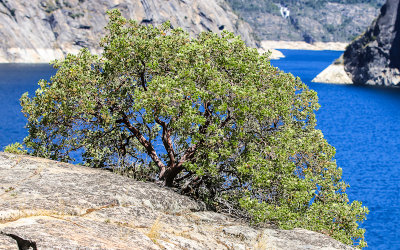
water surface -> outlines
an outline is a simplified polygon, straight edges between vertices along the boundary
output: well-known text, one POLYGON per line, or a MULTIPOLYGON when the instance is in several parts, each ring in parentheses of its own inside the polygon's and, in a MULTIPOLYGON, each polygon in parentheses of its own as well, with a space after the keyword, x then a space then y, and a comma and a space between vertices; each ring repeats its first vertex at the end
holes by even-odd
POLYGON ((29 92, 31 96, 33 95, 38 86, 37 83, 40 79, 44 79, 48 80, 56 71, 48 64, 0 64, 0 150, 2 150, 5 146, 15 142, 22 142, 23 139, 27 134, 24 128, 26 121, 21 112, 21 107, 19 103, 19 99, 24 92, 29 92))
POLYGON ((341 54, 341 52, 329 51, 305 51, 283 50, 286 58, 271 63, 274 65, 299 77, 313 89, 317 91, 321 108, 317 113, 318 127, 323 133, 328 142, 336 148, 336 162, 343 170, 343 179, 352 186, 346 190, 350 199, 362 201, 370 210, 367 220, 362 226, 367 229, 366 238, 370 249, 400 249, 400 131, 398 127, 400 120, 400 89, 385 89, 373 87, 311 83, 311 80, 341 54))

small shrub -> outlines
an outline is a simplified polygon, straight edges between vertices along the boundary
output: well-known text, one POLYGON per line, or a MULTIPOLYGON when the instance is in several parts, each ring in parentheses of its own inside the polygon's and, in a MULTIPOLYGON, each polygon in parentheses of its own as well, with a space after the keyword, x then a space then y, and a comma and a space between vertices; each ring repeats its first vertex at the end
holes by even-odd
POLYGON ((21 144, 17 142, 12 144, 11 144, 7 146, 4 148, 4 152, 16 154, 22 154, 20 155, 27 154, 27 150, 24 150, 23 144, 22 146, 21 144))

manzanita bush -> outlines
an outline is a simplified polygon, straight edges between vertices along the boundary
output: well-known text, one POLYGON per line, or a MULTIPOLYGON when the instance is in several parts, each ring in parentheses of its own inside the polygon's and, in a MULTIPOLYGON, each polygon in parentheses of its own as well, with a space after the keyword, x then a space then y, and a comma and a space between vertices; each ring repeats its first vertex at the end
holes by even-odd
POLYGON ((43 80, 38 83, 40 87, 31 99, 26 93, 21 98, 23 112, 28 119, 29 135, 23 140, 29 152, 34 155, 73 163, 73 156, 79 156, 82 163, 94 167, 104 167, 119 170, 128 170, 146 180, 153 180, 203 200, 214 209, 240 213, 256 223, 269 221, 286 228, 300 227, 325 233, 347 244, 365 247, 364 232, 357 223, 364 220, 368 211, 358 200, 350 203, 345 191, 347 186, 341 178, 341 171, 333 159, 336 150, 326 142, 320 130, 315 130, 316 120, 314 112, 319 107, 316 93, 308 89, 302 81, 270 65, 268 54, 260 55, 257 50, 247 47, 241 39, 228 32, 219 34, 204 32, 194 39, 180 28, 171 28, 169 22, 157 27, 141 25, 134 21, 124 19, 118 10, 109 12, 110 21, 106 28, 108 33, 101 41, 104 51, 101 58, 84 49, 77 55, 68 55, 65 60, 57 61, 53 64, 58 70, 49 82, 43 80))

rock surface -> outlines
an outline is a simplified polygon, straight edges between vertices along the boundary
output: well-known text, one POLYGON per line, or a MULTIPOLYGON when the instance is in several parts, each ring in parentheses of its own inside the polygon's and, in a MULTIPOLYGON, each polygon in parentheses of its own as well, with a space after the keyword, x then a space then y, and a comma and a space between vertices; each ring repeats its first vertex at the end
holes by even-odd
POLYGON ((349 42, 366 29, 379 12, 379 6, 382 6, 385 0, 307 0, 295 1, 283 0, 279 1, 275 0, 226 0, 232 7, 245 21, 251 25, 258 39, 263 40, 305 41, 311 42, 315 41, 330 42, 349 42), (282 11, 286 7, 286 14, 284 15, 282 11))
POLYGON ((312 80, 312 82, 324 83, 343 84, 351 84, 353 83, 347 72, 345 71, 343 61, 343 56, 339 58, 332 64, 325 69, 312 80))
POLYGON ((344 65, 342 64, 331 64, 313 79, 312 82, 324 83, 343 84, 350 84, 354 83, 352 81, 347 74, 344 69, 344 65))
POLYGON ((323 42, 307 43, 303 41, 278 41, 266 40, 261 42, 261 48, 266 49, 264 50, 273 49, 281 49, 302 50, 327 50, 344 51, 348 43, 342 42, 323 42))
POLYGON ((91 1, 79 0, 24 0, 14 1, 0 0, 0 59, 0 63, 15 62, 24 62, 28 63, 48 62, 54 59, 63 57, 67 53, 77 53, 82 47, 88 47, 94 53, 99 53, 99 40, 104 33, 104 27, 107 23, 106 10, 114 8, 120 9, 126 18, 134 19, 141 23, 157 25, 169 20, 173 26, 183 28, 193 35, 209 30, 216 32, 220 32, 225 29, 237 33, 250 46, 255 47, 255 43, 251 34, 252 30, 250 26, 236 16, 225 2, 218 0, 134 0, 130 1, 122 0, 95 0, 91 1))
POLYGON ((0 152, 0 249, 18 249, 17 244, 36 245, 37 249, 212 249, 353 249, 342 244, 325 235, 301 229, 289 230, 281 230, 273 228, 253 228, 229 216, 204 210, 201 204, 167 189, 158 187, 154 184, 140 182, 99 169, 94 169, 26 156, 14 155, 0 152))
POLYGON ((387 0, 386 4, 382 6, 380 14, 364 34, 350 44, 344 53, 344 61, 345 69, 350 75, 354 84, 365 85, 394 86, 399 86, 400 82, 400 4, 398 0, 387 0))
POLYGON ((280 51, 272 48, 268 48, 264 49, 263 47, 259 48, 258 47, 258 52, 261 53, 270 53, 269 58, 269 59, 273 60, 282 59, 280 58, 285 58, 285 55, 280 51))

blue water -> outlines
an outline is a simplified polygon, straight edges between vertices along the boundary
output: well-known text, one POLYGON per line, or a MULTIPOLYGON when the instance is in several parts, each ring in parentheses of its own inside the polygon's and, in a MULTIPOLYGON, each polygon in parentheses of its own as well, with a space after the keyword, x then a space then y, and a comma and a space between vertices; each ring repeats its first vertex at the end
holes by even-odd
POLYGON ((35 92, 38 87, 37 82, 41 79, 49 80, 50 76, 55 74, 55 70, 50 65, 46 64, 0 64, 0 150, 3 150, 5 146, 15 142, 22 142, 23 138, 27 135, 27 131, 24 128, 26 121, 21 112, 21 108, 19 102, 21 95, 25 92, 29 92, 31 97, 35 92))
POLYGON ((327 51, 304 51, 282 50, 286 58, 271 63, 276 66, 301 78, 312 89, 317 91, 321 108, 317 113, 318 127, 323 133, 328 142, 336 148, 336 162, 343 170, 343 179, 352 186, 346 190, 350 199, 362 201, 370 210, 367 220, 362 226, 367 229, 366 239, 370 249, 400 249, 400 128, 400 89, 386 89, 346 85, 339 85, 315 83, 311 83, 311 80, 341 54, 341 52, 327 51))
MULTIPOLYGON (((329 143, 337 149, 336 159, 338 164, 343 170, 343 179, 352 186, 347 191, 351 200, 361 200, 370 210, 367 221, 361 226, 367 229, 366 238, 370 249, 400 249, 400 231, 397 227, 400 223, 400 131, 397 127, 400 122, 400 90, 394 89, 383 89, 368 87, 311 83, 311 80, 342 53, 332 51, 303 51, 283 50, 286 58, 271 62, 274 65, 299 77, 313 89, 317 91, 322 108, 317 112, 318 128, 322 130, 329 143)), ((0 64, 0 149, 7 145, 16 141, 21 141, 26 136, 24 116, 20 113, 19 99, 22 93, 27 91, 33 95, 38 79, 48 79, 55 71, 48 65, 29 65, 0 64)))

